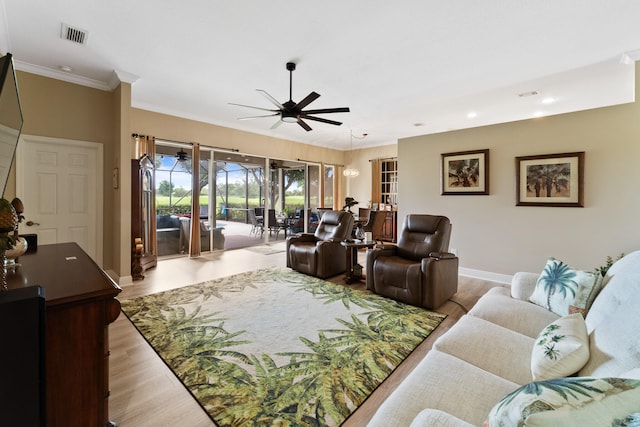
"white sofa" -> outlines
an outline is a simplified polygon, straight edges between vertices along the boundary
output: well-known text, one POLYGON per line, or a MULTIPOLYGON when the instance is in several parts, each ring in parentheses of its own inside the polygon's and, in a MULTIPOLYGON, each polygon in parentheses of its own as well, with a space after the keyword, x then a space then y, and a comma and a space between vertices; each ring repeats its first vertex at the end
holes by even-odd
MULTIPOLYGON (((533 380, 531 369, 532 350, 539 332, 561 317, 528 301, 536 285, 538 273, 516 273, 510 287, 495 287, 483 296, 468 314, 464 316, 447 332, 436 341, 433 348, 419 364, 379 408, 368 425, 374 427, 409 426, 480 426, 487 420, 489 412, 504 396, 533 380)), ((588 362, 575 375, 581 377, 618 377, 631 378, 640 369, 640 251, 635 251, 617 261, 608 271, 603 281, 603 288, 594 301, 585 319, 589 350, 588 362)), ((636 410, 640 413, 640 398, 636 410)))

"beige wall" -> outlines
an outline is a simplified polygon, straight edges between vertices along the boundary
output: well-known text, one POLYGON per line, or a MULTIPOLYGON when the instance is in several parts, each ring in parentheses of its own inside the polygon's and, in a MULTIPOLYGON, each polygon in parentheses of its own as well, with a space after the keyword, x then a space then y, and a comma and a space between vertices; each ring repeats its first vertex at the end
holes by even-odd
MULTIPOLYGON (((113 266, 113 239, 108 238, 113 234, 113 208, 114 194, 111 183, 112 161, 114 154, 114 94, 32 74, 18 71, 17 79, 24 119, 22 134, 92 142, 104 144, 104 197, 103 220, 104 225, 103 264, 108 267, 113 266)), ((10 200, 15 196, 15 171, 12 170, 4 197, 10 200)), ((25 214, 28 218, 29 207, 25 206, 25 214)))
POLYGON ((397 144, 388 145, 355 150, 351 153, 346 153, 347 167, 354 167, 358 169, 360 173, 358 177, 344 179, 346 195, 352 197, 359 202, 356 208, 366 208, 371 201, 372 189, 372 177, 370 160, 385 158, 392 158, 397 156, 397 144))
MULTIPOLYGON (((121 168, 121 188, 128 185, 129 179, 125 156, 130 132, 171 139, 237 149, 244 153, 283 159, 305 159, 337 164, 352 163, 362 173, 343 185, 342 192, 360 201, 363 208, 370 199, 371 172, 369 159, 399 156, 399 217, 415 212, 441 213, 450 216, 454 225, 451 247, 458 249, 463 268, 506 274, 521 270, 540 271, 547 256, 553 255, 581 268, 590 269, 603 263, 606 256, 630 251, 640 246, 640 232, 635 222, 640 215, 640 200, 633 175, 640 156, 640 107, 637 103, 531 120, 400 140, 398 144, 355 151, 353 156, 341 151, 297 143, 133 108, 129 109, 130 88, 106 92, 18 71, 17 75, 25 121, 24 134, 97 142, 104 144, 104 266, 122 274, 128 270, 128 242, 122 237, 126 227, 118 213, 129 209, 129 191, 113 191, 111 175, 114 167, 121 168), (564 152, 586 151, 585 208, 515 207, 515 156, 564 152), (440 153, 481 148, 491 149, 491 196, 440 196, 440 153), (120 222, 116 231, 115 220, 120 222)), ((15 193, 15 180, 13 176, 8 183, 6 197, 11 198, 15 193)))
POLYGON ((124 283, 131 279, 131 255, 132 251, 131 224, 131 135, 130 127, 131 97, 131 85, 123 82, 114 92, 115 101, 113 106, 116 119, 114 125, 114 154, 112 160, 113 167, 117 169, 118 188, 114 190, 114 201, 112 209, 113 221, 113 262, 111 269, 118 277, 125 278, 119 282, 124 283))
POLYGON ((132 108, 130 112, 130 120, 131 132, 146 135, 150 135, 161 139, 200 143, 198 144, 231 149, 236 149, 243 153, 278 159, 296 160, 300 159, 333 164, 343 164, 345 153, 342 151, 325 148, 242 131, 140 109, 132 108))
MULTIPOLYGON (((17 76, 24 118, 23 134, 101 143, 104 147, 104 224, 103 265, 105 269, 112 270, 121 278, 129 274, 130 256, 129 244, 130 212, 130 133, 135 132, 167 139, 197 142, 203 144, 237 149, 244 153, 280 159, 299 159, 320 161, 332 164, 344 164, 344 152, 245 132, 130 107, 131 87, 127 84, 120 85, 114 92, 103 91, 19 71, 17 76), (118 168, 121 186, 113 190, 112 175, 114 168, 118 168)), ((12 199, 15 195, 15 171, 11 171, 4 198, 12 199)))
POLYGON ((295 160, 300 159, 318 161, 335 164, 343 164, 345 154, 341 151, 260 135, 173 116, 133 108, 131 112, 131 131, 139 134, 156 136, 156 138, 189 142, 196 142, 200 144, 238 150, 242 153, 279 159, 295 160))
MULTIPOLYGON (((458 249, 461 267, 509 275, 519 271, 541 272, 547 257, 553 256, 579 268, 589 270, 603 264, 607 255, 615 257, 620 253, 640 249, 640 194, 637 171, 640 160, 640 102, 537 119, 404 139, 398 143, 399 171, 399 219, 410 213, 427 213, 448 215, 453 223, 451 247, 458 249), (515 207, 515 156, 571 152, 585 151, 585 208, 515 207), (481 149, 490 148, 490 196, 441 196, 440 179, 441 153, 481 149)), ((636 100, 640 86, 640 66, 636 64, 636 100)))

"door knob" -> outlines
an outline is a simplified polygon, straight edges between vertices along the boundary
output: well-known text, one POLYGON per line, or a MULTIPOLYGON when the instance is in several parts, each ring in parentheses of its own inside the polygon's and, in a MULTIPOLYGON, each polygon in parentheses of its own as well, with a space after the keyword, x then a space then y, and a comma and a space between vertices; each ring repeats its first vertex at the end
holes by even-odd
POLYGON ((29 221, 26 222, 26 226, 39 226, 40 224, 29 220, 29 221))

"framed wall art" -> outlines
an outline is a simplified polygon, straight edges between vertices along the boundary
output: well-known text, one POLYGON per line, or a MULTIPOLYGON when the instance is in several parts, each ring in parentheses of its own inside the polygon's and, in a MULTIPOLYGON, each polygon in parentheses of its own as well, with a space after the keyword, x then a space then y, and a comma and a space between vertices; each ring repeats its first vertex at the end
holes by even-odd
POLYGON ((584 183, 584 152, 569 153, 516 157, 516 179, 517 197, 516 206, 541 206, 564 207, 583 207, 584 183))
POLYGON ((441 154, 442 162, 441 169, 442 195, 489 195, 489 149, 480 150, 448 153, 441 154))

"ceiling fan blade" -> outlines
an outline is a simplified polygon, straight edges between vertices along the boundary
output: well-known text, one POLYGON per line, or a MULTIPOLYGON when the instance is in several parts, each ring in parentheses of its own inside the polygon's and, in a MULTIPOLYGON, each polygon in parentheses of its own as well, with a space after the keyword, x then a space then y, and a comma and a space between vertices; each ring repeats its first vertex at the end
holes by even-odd
POLYGON ((249 108, 265 111, 267 111, 276 113, 280 110, 269 109, 260 107, 251 106, 242 104, 233 103, 229 103, 229 105, 239 106, 249 108))
POLYGON ((273 124, 270 129, 275 129, 279 127, 283 122, 280 120, 279 120, 273 124))
POLYGON ((264 90, 258 89, 256 89, 257 91, 262 93, 270 102, 281 110, 284 109, 283 105, 269 94, 264 90))
POLYGON ((276 113, 266 115, 252 116, 238 118, 238 120, 246 120, 260 118, 271 117, 276 116, 280 114, 279 112, 274 112, 276 113))
POLYGON ((307 131, 311 131, 313 129, 310 126, 301 119, 298 119, 297 123, 303 128, 307 131))
POLYGON ((300 117, 304 117, 305 119, 312 120, 320 122, 329 124, 336 125, 338 126, 342 124, 342 122, 326 119, 318 117, 315 117, 304 115, 300 117))
POLYGON ((346 112, 350 112, 350 111, 349 107, 341 107, 337 108, 328 108, 324 109, 308 110, 302 112, 305 114, 318 114, 335 113, 346 112))
POLYGON ((321 96, 319 94, 315 92, 311 92, 308 96, 301 100, 301 101, 295 106, 301 110, 315 100, 321 96))

